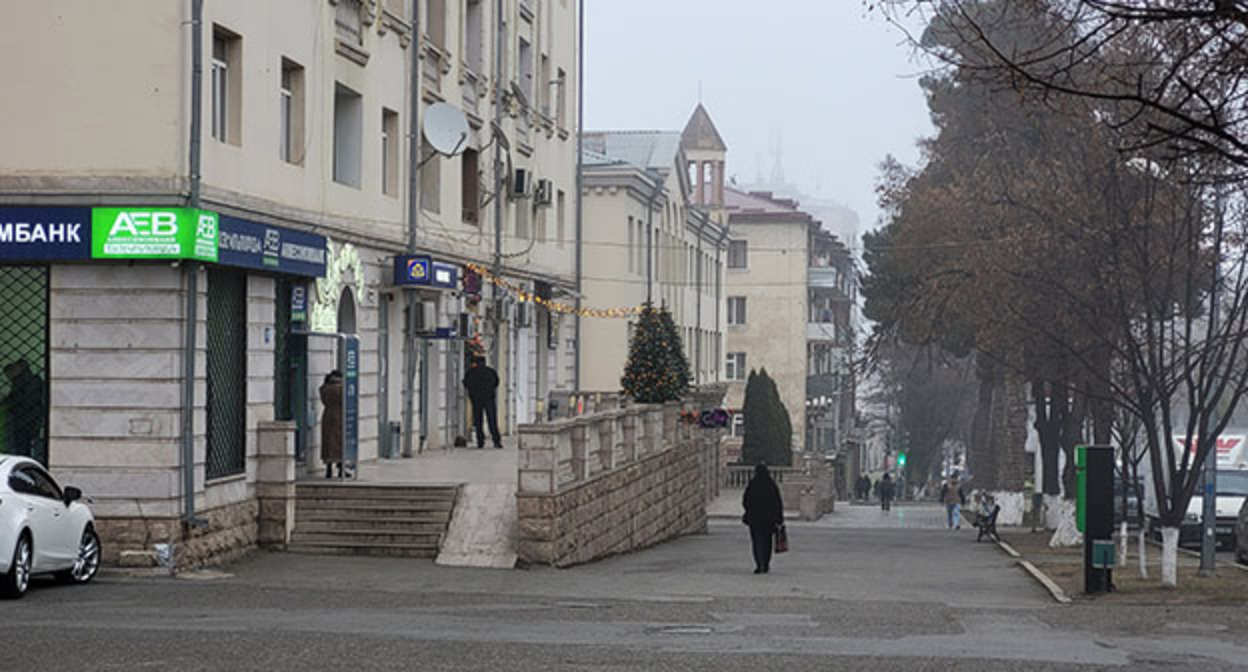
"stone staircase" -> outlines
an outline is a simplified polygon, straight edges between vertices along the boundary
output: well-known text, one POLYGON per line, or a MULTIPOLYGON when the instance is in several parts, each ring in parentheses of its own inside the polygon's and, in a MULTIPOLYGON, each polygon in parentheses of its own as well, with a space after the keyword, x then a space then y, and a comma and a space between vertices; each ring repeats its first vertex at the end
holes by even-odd
POLYGON ((350 554, 432 558, 436 557, 451 518, 458 492, 458 486, 361 484, 353 483, 301 483, 296 485, 295 524, 288 550, 295 552, 325 554, 350 554))

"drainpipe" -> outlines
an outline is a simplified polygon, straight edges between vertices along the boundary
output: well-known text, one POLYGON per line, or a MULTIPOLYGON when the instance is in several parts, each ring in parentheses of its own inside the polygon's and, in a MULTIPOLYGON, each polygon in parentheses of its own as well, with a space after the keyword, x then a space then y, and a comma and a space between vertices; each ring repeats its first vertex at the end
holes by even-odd
MULTIPOLYGON (((505 25, 503 16, 504 0, 495 0, 495 66, 493 79, 495 112, 494 132, 501 132, 503 116, 504 91, 503 60, 503 51, 505 43, 505 25)), ((494 144, 494 243, 493 272, 496 278, 501 278, 502 260, 502 226, 504 189, 502 147, 496 138, 494 144)), ((503 303, 500 290, 497 285, 492 285, 491 292, 494 303, 494 336, 491 346, 492 363, 497 367, 501 357, 500 344, 502 333, 502 309, 503 303)))
POLYGON ((575 240, 575 286, 576 294, 575 305, 577 309, 574 325, 576 330, 574 335, 577 351, 575 356, 573 390, 581 390, 581 340, 582 320, 579 311, 582 306, 583 260, 582 238, 583 232, 583 140, 584 72, 584 0, 580 0, 578 4, 577 101, 577 138, 575 240))
MULTIPOLYGON (((197 309, 199 264, 193 260, 185 260, 183 264, 186 287, 183 362, 181 433, 181 457, 184 503, 184 522, 186 530, 205 525, 206 521, 195 517, 194 426, 197 309)), ((200 206, 202 111, 202 58, 203 0, 191 0, 192 59, 188 179, 189 183, 188 207, 194 209, 200 206)))
MULTIPOLYGON (((412 33, 409 81, 410 98, 409 123, 409 154, 408 233, 407 252, 414 255, 418 250, 417 238, 419 215, 419 176, 421 137, 419 122, 420 84, 421 75, 420 62, 421 42, 419 0, 412 0, 412 33)), ((405 299, 404 352, 404 394, 402 452, 403 457, 411 457, 413 453, 415 386, 417 363, 415 336, 413 328, 416 310, 420 307, 415 292, 409 289, 403 292, 405 299)), ((427 404, 428 388, 423 384, 420 389, 422 414, 427 404)))
POLYGON ((662 190, 662 183, 656 174, 647 171, 647 175, 655 182, 647 207, 647 280, 646 289, 647 297, 646 301, 648 305, 652 304, 654 250, 653 218, 654 204, 662 190))
POLYGON ((706 223, 704 218, 699 224, 697 238, 697 252, 695 270, 696 279, 695 284, 696 307, 695 330, 695 361, 694 365, 695 377, 695 385, 701 385, 701 361, 702 347, 701 338, 702 316, 702 297, 703 289, 702 285, 703 268, 702 241, 706 223))
POLYGON ((721 320, 722 292, 722 280, 723 270, 721 262, 721 251, 725 241, 728 237, 728 226, 724 225, 721 230, 721 234, 716 246, 715 309, 715 326, 718 337, 719 346, 718 351, 719 361, 715 363, 716 383, 720 380, 720 368, 723 364, 723 347, 726 339, 721 320))

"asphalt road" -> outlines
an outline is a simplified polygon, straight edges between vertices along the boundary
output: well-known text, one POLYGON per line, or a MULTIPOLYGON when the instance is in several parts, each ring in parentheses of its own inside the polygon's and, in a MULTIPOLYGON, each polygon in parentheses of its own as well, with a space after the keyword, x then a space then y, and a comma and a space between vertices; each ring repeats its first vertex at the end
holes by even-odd
POLYGON ((847 507, 817 524, 790 524, 791 553, 777 558, 769 575, 753 576, 746 531, 739 523, 715 522, 708 534, 685 538, 653 549, 569 570, 477 570, 440 568, 427 561, 259 553, 223 571, 180 578, 131 578, 109 575, 84 588, 38 584, 23 601, 0 603, 0 627, 6 635, 0 670, 549 670, 825 670, 829 669, 914 670, 1176 669, 1226 669, 1248 664, 1248 609, 1058 606, 1003 553, 990 544, 975 544, 972 531, 941 530, 939 508, 901 507, 889 515, 866 507, 847 507))

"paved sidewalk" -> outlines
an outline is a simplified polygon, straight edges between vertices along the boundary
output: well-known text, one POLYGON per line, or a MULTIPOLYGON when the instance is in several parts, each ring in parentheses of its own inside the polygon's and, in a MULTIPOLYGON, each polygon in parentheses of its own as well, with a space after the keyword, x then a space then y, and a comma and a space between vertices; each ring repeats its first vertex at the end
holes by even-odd
MULTIPOLYGON (((504 449, 496 449, 488 446, 483 449, 475 448, 431 449, 410 458, 381 459, 361 464, 356 482, 386 484, 499 484, 516 485, 518 480, 518 439, 512 435, 503 439, 504 449)), ((300 482, 314 482, 320 479, 317 474, 300 475, 300 482)))

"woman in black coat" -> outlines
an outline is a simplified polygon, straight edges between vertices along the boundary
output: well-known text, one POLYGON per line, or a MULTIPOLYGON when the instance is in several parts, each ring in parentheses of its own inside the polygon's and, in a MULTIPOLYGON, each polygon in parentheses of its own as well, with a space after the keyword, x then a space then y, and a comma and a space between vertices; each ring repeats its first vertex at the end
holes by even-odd
POLYGON ((752 543, 754 560, 756 565, 755 574, 768 573, 772 550, 772 541, 775 531, 783 522, 783 505, 779 489, 764 463, 755 466, 755 472, 744 493, 743 500, 744 513, 743 522, 749 526, 752 543))

